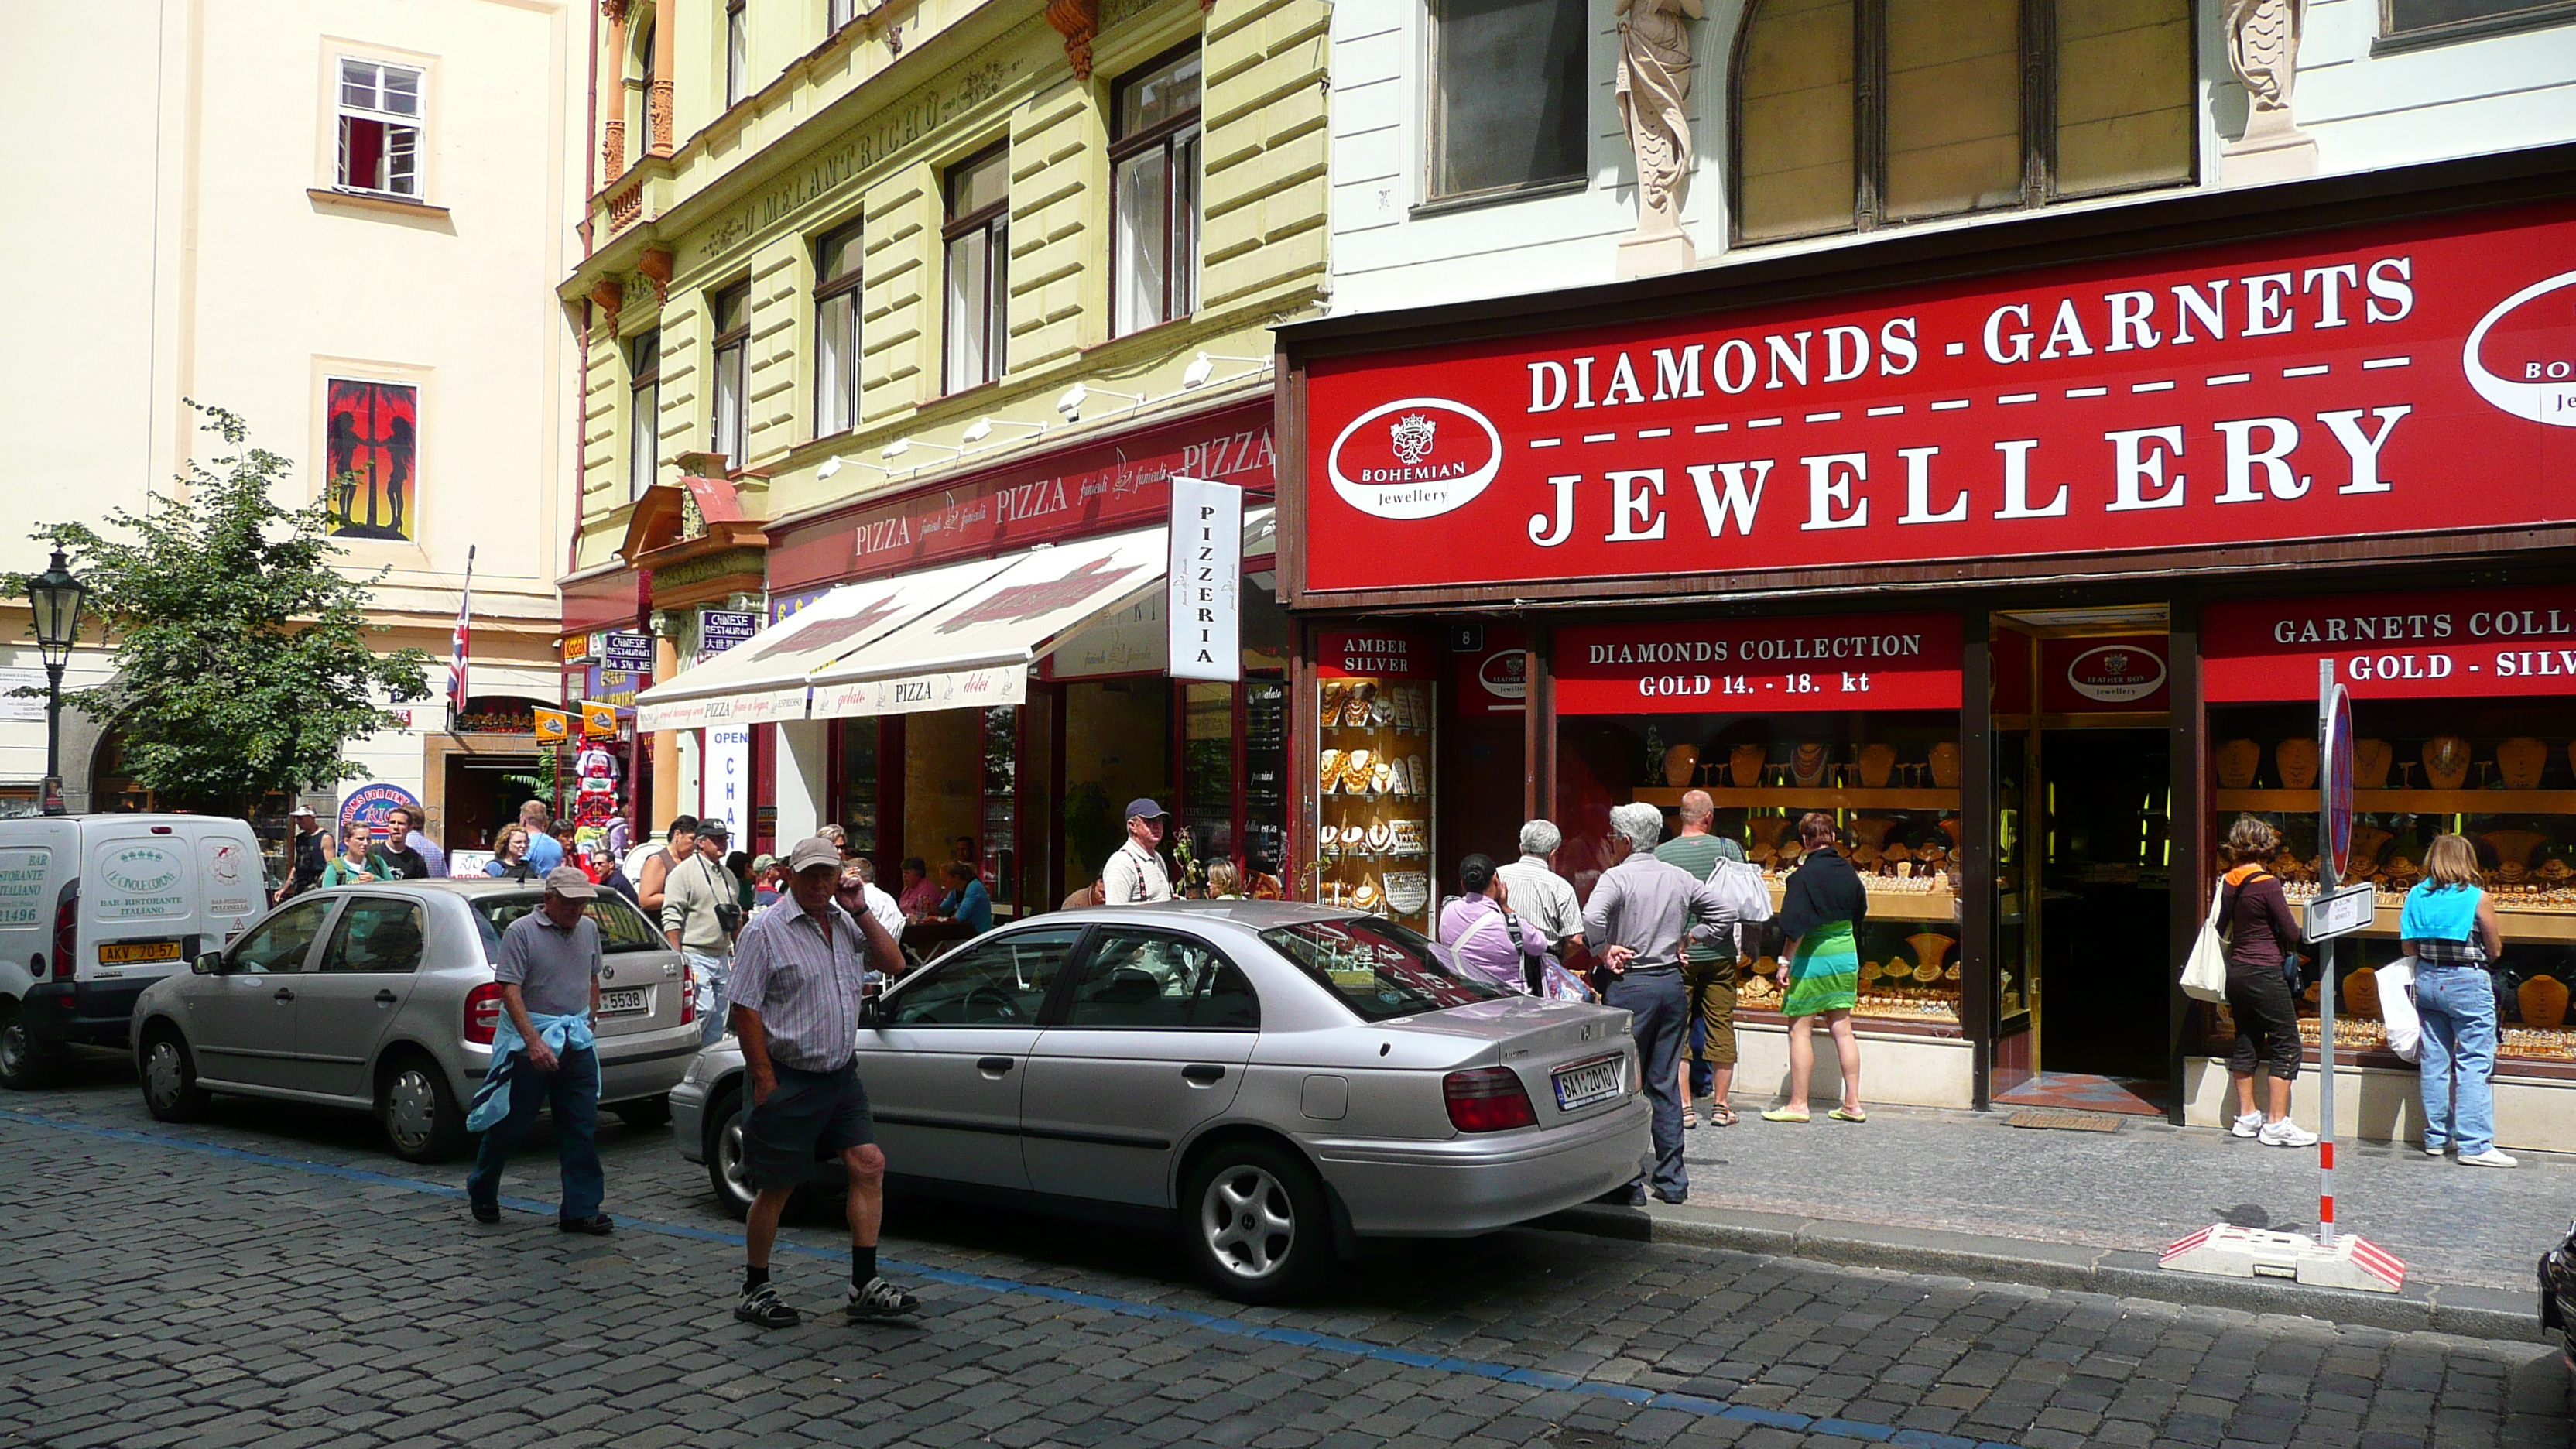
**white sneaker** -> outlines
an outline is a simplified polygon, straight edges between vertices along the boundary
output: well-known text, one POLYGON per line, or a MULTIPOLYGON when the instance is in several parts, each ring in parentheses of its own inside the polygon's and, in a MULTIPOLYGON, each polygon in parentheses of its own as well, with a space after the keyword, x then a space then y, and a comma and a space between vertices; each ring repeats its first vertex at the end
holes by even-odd
POLYGON ((2230 1128, 2232 1135, 2239 1138, 2251 1139, 2256 1137, 2264 1121, 2263 1115, 2258 1109, 2233 1118, 2230 1128))
POLYGON ((2446 1155, 2446 1148, 2443 1144, 2427 1142, 2423 1145, 2422 1150, 2425 1155, 2431 1158, 2440 1159, 2446 1155))
POLYGON ((2291 1119, 2286 1117, 2275 1122, 2266 1122, 2257 1132, 2258 1140, 2265 1145, 2295 1148, 2315 1146, 2319 1139, 2317 1135, 2301 1128, 2291 1119))
POLYGON ((2515 1158, 2491 1147, 2482 1153, 2472 1155, 2464 1154, 2457 1159, 2463 1165, 2509 1169, 2519 1165, 2515 1158))

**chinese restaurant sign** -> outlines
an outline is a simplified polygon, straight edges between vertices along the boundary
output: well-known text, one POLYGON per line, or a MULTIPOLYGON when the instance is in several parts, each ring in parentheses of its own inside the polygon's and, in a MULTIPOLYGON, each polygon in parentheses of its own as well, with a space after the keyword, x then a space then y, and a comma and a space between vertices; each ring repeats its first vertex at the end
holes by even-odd
POLYGON ((2147 271, 2134 259, 1896 290, 1839 311, 1801 304, 1312 362, 1307 377, 1306 588, 1322 592, 2056 555, 2357 537, 2576 520, 2576 246, 2576 206, 2552 205, 2171 253, 2147 271))
POLYGON ((1872 709, 1960 709, 1962 697, 1962 650, 1959 617, 1951 613, 1746 621, 1691 621, 1559 628, 1555 633, 1554 692, 1560 714, 1764 713, 1872 709))
POLYGON ((2335 659, 2338 678, 2356 699, 2561 696, 2576 694, 2576 587, 2529 587, 2217 603, 2205 606, 2202 637, 2204 693, 2212 703, 2313 699, 2318 691, 2318 660, 2335 659))

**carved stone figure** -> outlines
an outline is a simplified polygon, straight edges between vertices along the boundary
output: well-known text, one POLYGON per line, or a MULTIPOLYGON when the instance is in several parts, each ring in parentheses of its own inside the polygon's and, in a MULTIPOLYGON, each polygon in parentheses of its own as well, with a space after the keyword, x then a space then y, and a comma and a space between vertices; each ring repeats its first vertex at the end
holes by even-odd
POLYGON ((2305 0, 2226 0, 2223 20, 2230 64, 2247 91, 2249 110, 2244 136, 2229 145, 2222 160, 2223 179, 2231 182, 2273 180, 2316 172, 2315 140, 2293 123, 2292 100, 2296 61, 2303 30, 2305 0))
POLYGON ((1616 97, 1637 167, 1639 216, 1636 231, 1621 243, 1619 275, 1634 276, 1684 269, 1695 263, 1695 252, 1679 220, 1679 185, 1692 164, 1693 148, 1687 103, 1694 68, 1689 21, 1706 18, 1703 0, 1615 0, 1622 46, 1616 74, 1616 97))

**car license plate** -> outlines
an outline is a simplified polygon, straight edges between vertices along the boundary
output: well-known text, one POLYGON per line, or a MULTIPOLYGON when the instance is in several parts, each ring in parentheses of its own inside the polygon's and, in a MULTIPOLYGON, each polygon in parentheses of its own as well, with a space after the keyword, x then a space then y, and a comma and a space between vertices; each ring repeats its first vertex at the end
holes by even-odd
POLYGON ((607 990, 602 993, 600 1011, 602 1015, 615 1015, 645 1012, 651 1009, 651 988, 607 990))
POLYGON ((1571 1111, 1619 1094, 1623 1086, 1623 1057, 1612 1056, 1574 1064, 1557 1069, 1551 1076, 1560 1110, 1571 1111))
POLYGON ((102 964, 123 964, 174 961, 181 959, 182 949, 180 941, 162 941, 105 943, 99 947, 99 959, 102 964))

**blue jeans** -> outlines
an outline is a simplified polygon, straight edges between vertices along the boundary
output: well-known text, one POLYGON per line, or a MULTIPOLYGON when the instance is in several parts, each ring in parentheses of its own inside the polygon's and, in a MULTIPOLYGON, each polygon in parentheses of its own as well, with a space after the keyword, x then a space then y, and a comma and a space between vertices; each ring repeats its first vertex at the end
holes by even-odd
POLYGON ((596 1051, 580 1049, 561 1052, 555 1073, 537 1073, 523 1051, 504 1059, 515 1075, 510 1085, 510 1111, 504 1120, 483 1134, 466 1186, 470 1202, 496 1202, 501 1175, 508 1158, 526 1137, 541 1108, 552 1107, 562 1173, 562 1198, 558 1216, 567 1222, 597 1215, 604 1192, 604 1178, 595 1143, 600 1082, 596 1051))
POLYGON ((689 986, 697 995, 702 1045, 712 1045, 723 1036, 726 1026, 731 959, 684 948, 683 954, 690 980, 689 986))
POLYGON ((1654 1159, 1651 1174, 1640 1173, 1639 1186, 1650 1185, 1659 1194, 1676 1198, 1688 1194, 1688 1181, 1683 1162, 1682 1111, 1677 1092, 1677 1069, 1687 1030, 1688 1009, 1683 981, 1678 971, 1666 970, 1614 976, 1606 996, 1606 1005, 1632 1013, 1632 1029, 1651 1106, 1654 1159))
POLYGON ((2420 1084, 2427 1122, 2426 1147, 2439 1148, 2448 1142, 2472 1157, 2493 1148, 2494 1115, 2491 1080, 2498 1043, 2495 997, 2489 974, 2482 966, 2451 966, 2422 968, 2416 976, 2416 995, 2421 1021, 2420 1084))

